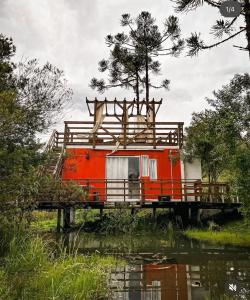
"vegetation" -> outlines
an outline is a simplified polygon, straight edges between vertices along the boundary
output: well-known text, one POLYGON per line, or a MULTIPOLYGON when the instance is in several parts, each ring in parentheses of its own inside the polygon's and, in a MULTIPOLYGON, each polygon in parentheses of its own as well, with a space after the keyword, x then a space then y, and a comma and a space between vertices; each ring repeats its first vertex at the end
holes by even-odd
MULTIPOLYGON (((242 10, 240 15, 236 17, 231 20, 227 20, 221 16, 222 17, 215 22, 210 31, 216 40, 215 42, 209 45, 202 40, 197 32, 192 33, 190 37, 187 40, 187 45, 189 49, 188 55, 192 56, 198 54, 199 51, 204 50, 210 49, 218 46, 228 41, 233 39, 239 35, 244 34, 246 35, 247 45, 245 46, 233 46, 241 50, 246 51, 250 54, 250 4, 249 0, 242 0, 242 10)), ((212 0, 214 1, 206 0, 202 1, 198 0, 173 0, 176 4, 176 12, 186 12, 197 9, 198 7, 203 5, 204 3, 212 7, 219 11, 222 1, 218 0, 212 0)))
MULTIPOLYGON (((131 214, 131 210, 121 209, 110 209, 100 218, 99 210, 76 210, 75 217, 75 228, 81 228, 82 231, 89 232, 93 232, 109 234, 119 234, 124 233, 129 234, 144 231, 169 231, 169 227, 172 221, 172 217, 168 210, 158 209, 154 217, 151 210, 146 209, 137 211, 133 214, 131 214)), ((55 231, 56 229, 57 216, 56 212, 33 212, 31 216, 31 228, 40 231, 55 231)))
POLYGON ((107 278, 108 270, 115 264, 115 260, 109 257, 103 258, 96 256, 77 256, 77 251, 67 254, 62 246, 60 251, 54 251, 59 246, 51 247, 40 238, 32 236, 27 233, 31 219, 30 211, 35 207, 37 199, 47 192, 55 200, 60 201, 66 196, 70 196, 72 201, 82 195, 78 189, 70 183, 62 188, 61 183, 41 175, 40 165, 48 158, 41 153, 42 145, 37 141, 36 134, 45 132, 56 119, 55 116, 59 114, 65 104, 70 100, 72 93, 68 87, 62 71, 48 63, 40 67, 37 60, 32 60, 25 63, 13 64, 11 59, 15 52, 15 47, 11 39, 0 35, 0 178, 0 249, 1 253, 0 274, 0 298, 8 300, 21 299, 93 299, 104 298, 107 294, 107 278))
POLYGON ((47 211, 35 211, 31 213, 30 219, 31 223, 30 224, 31 229, 35 231, 35 232, 46 231, 46 232, 51 231, 55 231, 57 224, 57 213, 54 211, 49 212, 47 211))
POLYGON ((40 237, 23 235, 19 235, 14 237, 10 244, 10 246, 0 268, 0 298, 9 300, 16 299, 80 299, 103 299, 108 296, 107 277, 108 271, 119 262, 110 257, 101 257, 97 255, 85 256, 77 255, 77 248, 70 253, 66 253, 64 249, 57 246, 57 251, 49 243, 45 243, 40 237))
POLYGON ((14 64, 11 60, 15 53, 15 47, 12 40, 0 34, 0 147, 0 203, 1 207, 0 216, 0 236, 4 235, 4 231, 8 232, 11 228, 20 222, 26 217, 27 211, 27 207, 33 209, 40 185, 41 178, 38 174, 39 165, 43 163, 45 158, 41 152, 42 145, 37 141, 36 134, 45 132, 55 120, 55 116, 61 111, 65 103, 69 102, 71 98, 72 92, 68 87, 62 71, 48 63, 40 67, 37 60, 31 60, 26 63, 14 64))
POLYGON ((220 90, 214 92, 214 99, 206 99, 212 108, 198 113, 194 113, 192 119, 190 127, 186 128, 187 138, 185 149, 186 160, 197 156, 201 159, 203 176, 211 182, 214 182, 219 179, 230 183, 232 190, 244 204, 243 211, 247 220, 249 220, 250 204, 250 187, 249 183, 250 173, 250 141, 249 137, 250 119, 250 77, 247 73, 242 75, 236 74, 228 85, 223 86, 220 90))
POLYGON ((109 61, 104 59, 99 62, 99 70, 102 72, 109 71, 109 84, 106 84, 104 79, 99 80, 94 77, 91 81, 90 86, 102 92, 109 88, 118 86, 128 88, 132 87, 136 95, 136 99, 139 100, 140 90, 145 87, 145 99, 149 102, 149 88, 164 88, 168 89, 169 83, 168 79, 163 80, 161 85, 157 86, 153 84, 150 76, 150 72, 153 74, 159 74, 160 70, 160 62, 154 58, 167 55, 178 56, 184 46, 184 42, 180 37, 180 30, 178 20, 175 16, 170 16, 165 20, 163 32, 161 33, 153 18, 149 12, 143 11, 133 20, 129 14, 123 14, 121 20, 121 25, 130 31, 126 35, 124 32, 113 35, 106 36, 106 44, 112 48, 109 61))
POLYGON ((207 241, 212 243, 227 244, 241 246, 245 246, 250 247, 250 226, 242 221, 237 221, 239 222, 234 222, 229 224, 222 227, 217 226, 213 223, 210 223, 209 229, 190 229, 185 231, 185 235, 191 238, 203 241, 207 241))

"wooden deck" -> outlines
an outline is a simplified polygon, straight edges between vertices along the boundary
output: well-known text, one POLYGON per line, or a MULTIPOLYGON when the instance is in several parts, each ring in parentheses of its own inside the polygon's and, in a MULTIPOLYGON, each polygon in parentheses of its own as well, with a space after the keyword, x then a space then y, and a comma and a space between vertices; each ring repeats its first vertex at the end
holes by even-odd
POLYGON ((189 201, 185 202, 179 201, 170 201, 166 202, 162 201, 153 201, 141 204, 142 203, 128 203, 114 202, 88 201, 90 202, 84 201, 48 201, 44 200, 37 203, 36 209, 40 210, 47 209, 59 209, 68 208, 87 209, 91 208, 92 209, 132 209, 136 208, 141 209, 166 208, 181 209, 187 209, 191 208, 200 209, 222 209, 220 210, 228 209, 241 208, 241 202, 230 203, 212 202, 189 201))

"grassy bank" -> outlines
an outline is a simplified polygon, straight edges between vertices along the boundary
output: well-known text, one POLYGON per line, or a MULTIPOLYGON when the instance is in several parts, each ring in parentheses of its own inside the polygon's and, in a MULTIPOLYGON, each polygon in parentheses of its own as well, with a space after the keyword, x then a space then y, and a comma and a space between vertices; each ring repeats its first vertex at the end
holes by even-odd
POLYGON ((107 281, 109 272, 117 263, 122 264, 122 262, 118 261, 111 257, 101 257, 97 255, 92 255, 88 256, 78 255, 76 249, 69 254, 59 245, 52 245, 48 242, 46 243, 38 236, 27 236, 15 237, 11 242, 7 254, 1 259, 0 272, 0 299, 10 300, 19 299, 34 299, 38 300, 51 299, 76 299, 103 299, 108 298, 109 291, 107 281))
POLYGON ((185 231, 184 233, 187 237, 203 241, 207 241, 213 243, 225 244, 250 247, 250 227, 247 223, 246 225, 242 219, 241 221, 237 221, 227 224, 223 226, 218 226, 212 223, 211 222, 209 227, 205 229, 190 229, 185 231))

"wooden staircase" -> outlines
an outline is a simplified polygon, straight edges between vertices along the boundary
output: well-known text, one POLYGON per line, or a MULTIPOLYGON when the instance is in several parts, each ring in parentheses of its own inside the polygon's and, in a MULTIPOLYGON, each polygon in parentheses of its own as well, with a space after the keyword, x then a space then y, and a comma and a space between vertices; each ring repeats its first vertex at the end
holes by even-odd
POLYGON ((41 169, 39 173, 42 175, 45 175, 50 176, 55 178, 59 178, 61 174, 63 161, 64 149, 62 141, 59 138, 59 134, 55 129, 52 133, 50 138, 45 148, 44 152, 48 157, 48 158, 45 164, 41 169))

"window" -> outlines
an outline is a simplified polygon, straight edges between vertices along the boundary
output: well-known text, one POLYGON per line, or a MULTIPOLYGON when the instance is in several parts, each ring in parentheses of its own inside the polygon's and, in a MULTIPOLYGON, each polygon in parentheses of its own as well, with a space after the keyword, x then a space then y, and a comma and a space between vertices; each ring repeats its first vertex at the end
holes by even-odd
POLYGON ((155 159, 150 159, 149 162, 149 173, 150 179, 154 180, 157 179, 157 160, 155 159))
POLYGON ((148 156, 144 155, 141 158, 141 164, 142 172, 141 176, 145 177, 148 176, 149 176, 149 168, 148 163, 149 159, 148 156))

